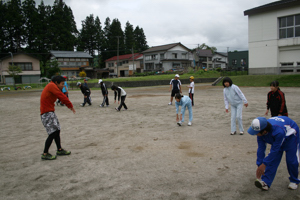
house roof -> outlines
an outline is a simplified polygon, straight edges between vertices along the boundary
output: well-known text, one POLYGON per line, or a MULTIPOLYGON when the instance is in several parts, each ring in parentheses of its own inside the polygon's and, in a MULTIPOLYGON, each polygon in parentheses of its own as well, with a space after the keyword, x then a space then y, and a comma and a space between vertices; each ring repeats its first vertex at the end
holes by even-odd
POLYGON ((226 52, 214 52, 214 54, 218 54, 222 56, 227 57, 228 55, 228 53, 226 52))
POLYGON ((189 51, 190 51, 190 49, 186 47, 179 42, 180 43, 166 44, 168 45, 155 46, 148 49, 142 52, 143 53, 145 54, 146 53, 161 51, 166 51, 170 49, 179 45, 181 46, 189 51))
POLYGON ((198 56, 207 57, 212 57, 212 51, 208 49, 196 49, 196 53, 198 56))
MULTIPOLYGON (((115 56, 110 58, 106 60, 105 61, 105 62, 112 61, 117 61, 118 59, 121 60, 132 60, 132 54, 127 54, 123 55, 119 55, 119 59, 118 56, 115 56)), ((143 56, 143 54, 139 53, 135 53, 134 56, 134 60, 135 60, 143 56)))
POLYGON ((74 51, 76 52, 72 51, 50 51, 50 52, 54 57, 59 58, 93 58, 92 56, 87 53, 80 51, 74 51))
MULTIPOLYGON (((20 52, 16 52, 18 53, 12 53, 13 55, 13 57, 19 55, 24 55, 29 56, 35 59, 40 60, 40 59, 33 54, 20 52)), ((1 57, 0 60, 11 59, 11 55, 12 54, 8 53, 7 52, 8 56, 1 57)))
POLYGON ((244 15, 251 15, 265 12, 270 11, 286 8, 296 6, 296 5, 300 5, 300 0, 280 0, 282 1, 277 1, 267 4, 257 7, 244 11, 244 15))

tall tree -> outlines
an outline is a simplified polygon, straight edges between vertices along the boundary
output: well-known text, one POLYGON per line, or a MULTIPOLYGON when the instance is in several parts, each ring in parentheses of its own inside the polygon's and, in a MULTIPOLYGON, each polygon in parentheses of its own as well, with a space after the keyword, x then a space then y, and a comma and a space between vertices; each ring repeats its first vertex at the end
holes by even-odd
POLYGON ((101 65, 101 67, 105 67, 105 60, 110 58, 110 53, 108 49, 109 49, 109 39, 110 31, 111 21, 109 17, 107 17, 104 23, 105 27, 104 25, 103 32, 103 39, 101 55, 102 60, 101 65))
POLYGON ((137 26, 134 31, 135 41, 137 43, 135 43, 137 51, 140 52, 145 50, 149 48, 149 46, 147 44, 146 37, 142 28, 139 28, 139 26, 137 26))
POLYGON ((104 49, 103 45, 104 43, 104 35, 101 24, 99 17, 97 16, 95 20, 95 24, 96 38, 96 49, 98 54, 97 59, 97 63, 94 63, 95 66, 100 67, 101 67, 101 53, 104 49))
POLYGON ((13 52, 15 52, 22 49, 20 48, 25 44, 24 39, 24 19, 22 15, 22 13, 21 0, 11 0, 11 1, 7 3, 7 8, 9 12, 6 13, 6 19, 7 25, 6 27, 7 39, 9 43, 8 51, 13 52))
POLYGON ((25 0, 22 5, 23 14, 24 22, 24 41, 26 46, 27 52, 35 52, 38 46, 38 42, 37 40, 38 36, 39 22, 40 18, 39 18, 37 9, 35 5, 35 1, 33 0, 25 0))
MULTIPOLYGON (((1 0, 0 2, 0 52, 6 52, 7 46, 8 48, 7 31, 7 20, 6 16, 7 10, 6 4, 4 4, 1 0)), ((1 54, 0 56, 1 58, 1 54)))
POLYGON ((51 49, 56 50, 64 50, 73 51, 74 49, 75 44, 76 36, 78 32, 76 28, 76 23, 75 23, 73 14, 71 9, 67 6, 65 4, 62 0, 55 0, 51 12, 49 24, 50 38, 52 45, 51 49))
POLYGON ((132 53, 132 49, 135 49, 135 44, 134 31, 133 27, 129 22, 128 20, 125 27, 124 37, 125 35, 124 41, 125 39, 125 54, 127 54, 132 53))
POLYGON ((94 56, 95 55, 94 51, 96 48, 96 37, 95 22, 94 17, 91 13, 91 15, 87 17, 86 18, 83 22, 82 20, 82 28, 79 35, 80 40, 77 42, 79 42, 78 45, 79 50, 87 51, 90 55, 94 56))
POLYGON ((117 55, 117 52, 119 52, 119 55, 124 54, 125 52, 124 35, 123 30, 122 30, 120 21, 118 19, 114 19, 111 24, 110 27, 110 31, 107 38, 108 38, 109 43, 108 44, 108 52, 109 58, 117 55))

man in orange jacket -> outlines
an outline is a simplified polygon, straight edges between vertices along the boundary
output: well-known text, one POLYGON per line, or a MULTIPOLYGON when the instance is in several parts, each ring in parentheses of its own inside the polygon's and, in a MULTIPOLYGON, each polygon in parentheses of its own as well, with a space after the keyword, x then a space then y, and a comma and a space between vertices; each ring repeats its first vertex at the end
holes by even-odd
POLYGON ((64 86, 65 79, 61 76, 54 76, 51 81, 44 89, 41 95, 40 104, 40 108, 41 120, 48 134, 48 138, 47 138, 45 143, 44 152, 41 157, 42 159, 47 160, 51 160, 56 159, 56 156, 52 156, 48 151, 52 143, 54 138, 57 148, 57 155, 69 155, 72 153, 66 150, 61 147, 60 138, 60 125, 57 117, 54 111, 55 102, 57 98, 71 110, 72 110, 75 115, 75 110, 72 104, 66 96, 61 91, 64 86))

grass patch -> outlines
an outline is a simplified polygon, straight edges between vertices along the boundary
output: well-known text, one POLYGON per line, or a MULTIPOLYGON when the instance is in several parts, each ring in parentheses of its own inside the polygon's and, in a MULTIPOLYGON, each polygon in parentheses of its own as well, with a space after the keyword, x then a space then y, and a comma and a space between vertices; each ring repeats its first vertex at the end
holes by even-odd
MULTIPOLYGON (((260 86, 261 87, 268 87, 272 81, 276 80, 279 82, 279 86, 282 87, 300 87, 300 75, 248 75, 246 76, 229 76, 232 80, 235 85, 242 86, 251 86, 256 87, 260 86)), ((222 80, 221 82, 217 84, 220 85, 222 85, 222 80)))

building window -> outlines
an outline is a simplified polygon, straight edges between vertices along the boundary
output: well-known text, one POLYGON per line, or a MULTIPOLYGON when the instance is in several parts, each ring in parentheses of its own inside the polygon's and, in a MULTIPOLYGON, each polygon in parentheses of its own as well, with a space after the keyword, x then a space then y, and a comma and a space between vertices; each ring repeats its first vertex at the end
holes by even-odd
MULTIPOLYGON (((22 71, 32 71, 33 70, 32 63, 16 63, 14 62, 13 64, 16 66, 20 67, 22 71)), ((12 63, 8 63, 10 64, 8 65, 12 65, 12 63)))
POLYGON ((146 70, 154 70, 154 63, 146 63, 145 66, 146 70))
POLYGON ((232 60, 232 65, 237 65, 237 60, 235 59, 232 60))
POLYGON ((285 63, 281 63, 281 66, 293 66, 293 62, 287 62, 285 63))
POLYGON ((154 55, 149 55, 145 56, 145 59, 146 61, 151 60, 157 60, 158 59, 158 55, 156 54, 152 54, 154 55))
POLYGON ((172 53, 172 57, 173 59, 177 59, 177 53, 172 53))
POLYGON ((298 15, 296 15, 279 18, 279 39, 285 38, 300 37, 300 14, 298 15))
POLYGON ((244 58, 242 59, 241 60, 241 66, 246 66, 246 59, 244 58))
POLYGON ((160 54, 160 59, 164 59, 164 54, 160 54))
POLYGON ((182 53, 182 59, 187 59, 188 57, 187 58, 187 53, 182 53))

